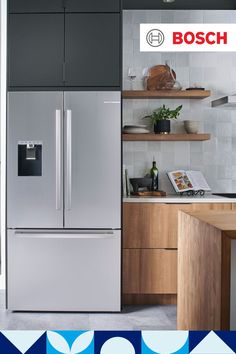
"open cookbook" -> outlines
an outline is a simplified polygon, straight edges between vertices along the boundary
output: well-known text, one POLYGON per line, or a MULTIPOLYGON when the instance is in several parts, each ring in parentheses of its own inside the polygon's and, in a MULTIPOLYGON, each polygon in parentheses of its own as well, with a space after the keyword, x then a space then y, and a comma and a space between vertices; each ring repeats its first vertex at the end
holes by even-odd
POLYGON ((211 189, 208 184, 201 171, 193 171, 175 170, 177 171, 172 171, 167 173, 168 176, 176 192, 181 193, 181 192, 192 191, 197 191, 201 190, 206 191, 210 191, 211 189))

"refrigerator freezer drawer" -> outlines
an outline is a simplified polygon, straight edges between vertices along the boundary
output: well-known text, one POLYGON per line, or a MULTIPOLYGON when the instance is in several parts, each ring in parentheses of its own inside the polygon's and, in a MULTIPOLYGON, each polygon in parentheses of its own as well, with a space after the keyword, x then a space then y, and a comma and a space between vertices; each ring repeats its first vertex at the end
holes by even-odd
POLYGON ((35 230, 8 230, 8 264, 8 309, 19 311, 90 311, 120 311, 121 295, 120 283, 121 257, 121 231, 105 230, 69 231, 63 230, 59 231, 35 230))

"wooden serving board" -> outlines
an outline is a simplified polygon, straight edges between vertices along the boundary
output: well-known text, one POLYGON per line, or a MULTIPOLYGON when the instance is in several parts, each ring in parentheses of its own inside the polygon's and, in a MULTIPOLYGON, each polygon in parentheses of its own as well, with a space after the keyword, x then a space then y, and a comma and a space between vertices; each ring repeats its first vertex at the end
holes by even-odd
POLYGON ((139 196, 147 197, 149 196, 158 197, 162 197, 167 195, 167 193, 163 191, 140 191, 138 192, 133 192, 132 195, 139 196))
MULTIPOLYGON (((170 73, 170 69, 169 66, 165 65, 157 65, 149 69, 149 73, 147 80, 147 90, 154 91, 162 89, 167 89, 167 84, 169 89, 173 88, 174 82, 174 81, 170 73)), ((176 75, 174 71, 172 70, 173 75, 176 80, 176 75)))

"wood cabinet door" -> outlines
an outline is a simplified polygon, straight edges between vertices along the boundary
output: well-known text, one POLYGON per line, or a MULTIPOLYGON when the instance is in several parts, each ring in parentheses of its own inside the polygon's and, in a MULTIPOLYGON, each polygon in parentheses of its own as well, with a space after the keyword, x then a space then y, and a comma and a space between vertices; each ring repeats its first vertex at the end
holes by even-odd
POLYGON ((118 14, 72 13, 65 14, 65 60, 66 64, 65 71, 65 85, 71 87, 120 87, 120 15, 118 14))
POLYGON ((172 204, 150 203, 124 203, 123 212, 123 242, 124 248, 177 248, 178 210, 191 211, 191 204, 172 204))
POLYGON ((63 72, 64 50, 64 14, 15 14, 9 15, 8 36, 8 85, 11 87, 56 87, 63 86, 63 72))
POLYGON ((66 12, 104 12, 102 13, 109 12, 119 12, 121 8, 120 0, 70 0, 66 0, 65 3, 65 8, 66 12))
POLYGON ((231 206, 232 206, 232 210, 236 210, 236 203, 232 203, 231 206))
POLYGON ((177 250, 153 249, 125 249, 123 252, 123 294, 177 294, 177 250))
POLYGON ((140 266, 141 264, 140 281, 140 292, 143 294, 177 294, 177 250, 153 249, 142 249, 141 252, 141 259, 140 266))
POLYGON ((124 249, 123 252, 123 293, 126 294, 139 294, 140 292, 140 264, 141 256, 140 249, 124 249))

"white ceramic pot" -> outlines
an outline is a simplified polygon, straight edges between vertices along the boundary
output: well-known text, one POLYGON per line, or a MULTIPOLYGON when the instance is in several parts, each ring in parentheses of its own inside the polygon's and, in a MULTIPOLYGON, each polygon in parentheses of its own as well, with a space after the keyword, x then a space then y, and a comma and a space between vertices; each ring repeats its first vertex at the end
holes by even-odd
POLYGON ((199 129, 199 122, 197 121, 189 120, 185 120, 184 123, 184 127, 187 133, 191 134, 195 134, 198 133, 199 129))

